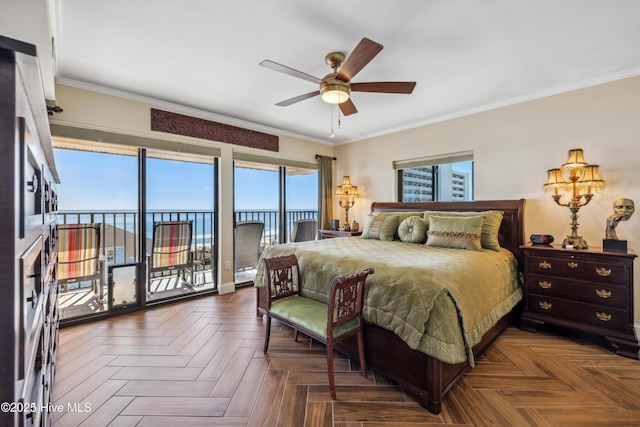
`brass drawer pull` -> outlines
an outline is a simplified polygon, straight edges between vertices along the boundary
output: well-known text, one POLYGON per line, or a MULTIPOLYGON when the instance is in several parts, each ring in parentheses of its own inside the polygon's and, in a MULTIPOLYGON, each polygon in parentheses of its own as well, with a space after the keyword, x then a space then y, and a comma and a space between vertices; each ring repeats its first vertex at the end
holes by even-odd
POLYGON ((603 267, 599 268, 596 268, 596 273, 600 276, 606 277, 611 275, 612 270, 611 269, 607 269, 603 267))
POLYGON ((552 266, 549 262, 545 261, 540 261, 539 264, 539 268, 544 269, 551 269, 552 267, 552 266))
POLYGON ((541 288, 546 289, 550 289, 552 287, 552 283, 547 281, 539 281, 538 283, 541 288))
POLYGON ((552 307, 552 303, 551 303, 544 301, 540 301, 539 304, 540 308, 545 309, 543 310, 548 310, 552 307))
POLYGON ((572 261, 567 263, 568 267, 574 269, 578 267, 578 263, 572 261))
POLYGON ((596 295, 602 298, 610 298, 612 294, 612 292, 611 291, 607 291, 604 289, 596 289, 596 295))
POLYGON ((598 320, 603 321, 610 321, 612 317, 611 314, 607 314, 603 312, 596 312, 596 317, 597 315, 598 320))

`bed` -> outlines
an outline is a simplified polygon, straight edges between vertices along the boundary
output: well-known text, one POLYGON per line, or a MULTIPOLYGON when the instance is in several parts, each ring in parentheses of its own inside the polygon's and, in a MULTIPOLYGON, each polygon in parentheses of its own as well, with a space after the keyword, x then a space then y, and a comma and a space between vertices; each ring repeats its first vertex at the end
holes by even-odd
MULTIPOLYGON (((261 256, 268 257, 295 253, 300 262, 303 296, 326 301, 327 280, 337 275, 372 266, 376 272, 367 279, 364 314, 365 320, 365 350, 368 364, 375 370, 396 381, 400 387, 410 392, 422 406, 434 413, 440 413, 443 396, 468 367, 473 367, 477 356, 509 325, 522 297, 519 277, 522 264, 520 247, 523 243, 523 222, 524 200, 397 203, 389 202, 373 202, 364 235, 368 237, 377 236, 373 231, 376 217, 396 220, 394 237, 364 239, 358 237, 329 239, 313 242, 292 243, 266 248, 261 256), (397 224, 414 215, 430 221, 430 229, 435 231, 442 221, 458 216, 487 222, 487 212, 500 213, 501 220, 495 226, 495 246, 488 250, 482 233, 482 248, 478 250, 459 249, 398 241, 397 224)), ((260 267, 256 279, 258 315, 263 314, 266 306, 266 293, 260 267)), ((355 342, 347 341, 337 349, 351 357, 358 357, 355 342)))

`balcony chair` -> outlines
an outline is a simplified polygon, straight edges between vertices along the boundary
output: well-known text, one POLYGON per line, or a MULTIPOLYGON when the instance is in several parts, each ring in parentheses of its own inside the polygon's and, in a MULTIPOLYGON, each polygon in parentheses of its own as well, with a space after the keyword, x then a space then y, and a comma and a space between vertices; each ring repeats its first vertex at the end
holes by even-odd
POLYGON ((259 258, 262 248, 261 244, 264 227, 264 223, 259 221, 241 221, 236 223, 234 247, 235 270, 239 271, 257 268, 259 258))
POLYGON ((316 240, 317 236, 318 227, 318 223, 316 219, 302 219, 294 222, 290 242, 299 242, 316 240))
POLYGON ((191 286, 194 284, 194 255, 191 247, 193 220, 184 220, 182 221, 164 221, 154 222, 153 229, 151 254, 147 254, 147 287, 149 292, 151 292, 151 280, 153 273, 178 270, 178 280, 182 274, 182 283, 191 286), (187 280, 187 270, 189 273, 189 280, 187 280))
POLYGON ((100 253, 101 223, 87 223, 83 224, 58 224, 59 244, 57 266, 57 272, 58 284, 62 290, 68 290, 68 284, 92 281, 92 289, 99 303, 104 303, 104 286, 105 282, 104 273, 105 258, 100 253))
POLYGON ((268 350, 272 317, 293 328, 295 341, 300 332, 326 345, 326 353, 330 390, 332 399, 336 399, 333 356, 335 344, 355 335, 357 336, 359 360, 363 376, 367 377, 366 361, 364 351, 362 310, 365 281, 368 275, 374 271, 370 268, 355 273, 336 277, 332 283, 327 304, 301 296, 300 289, 301 282, 299 268, 296 256, 292 255, 269 258, 264 258, 267 292, 266 330, 264 348, 266 354, 268 350))

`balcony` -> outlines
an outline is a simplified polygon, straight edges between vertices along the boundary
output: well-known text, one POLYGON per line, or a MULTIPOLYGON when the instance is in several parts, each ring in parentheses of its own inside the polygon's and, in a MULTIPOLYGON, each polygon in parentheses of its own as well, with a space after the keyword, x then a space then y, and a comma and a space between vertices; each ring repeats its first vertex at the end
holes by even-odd
MULTIPOLYGON (((62 319, 99 313, 107 310, 106 297, 108 293, 107 271, 109 266, 141 262, 139 246, 139 224, 137 211, 106 211, 100 212, 84 211, 80 212, 58 211, 58 224, 89 223, 102 223, 102 235, 100 241, 101 252, 105 261, 105 285, 102 291, 103 298, 93 293, 91 282, 83 282, 66 285, 60 292, 60 309, 62 319)), ((150 302, 197 293, 217 291, 217 253, 214 245, 215 213, 211 211, 186 211, 155 211, 146 213, 146 230, 145 235, 147 248, 151 246, 153 223, 159 221, 182 220, 193 220, 192 248, 195 264, 194 283, 185 282, 176 272, 159 273, 151 278, 150 290, 147 294, 147 301, 150 302)), ((235 212, 235 221, 255 220, 264 222, 265 226, 261 241, 262 248, 280 243, 279 231, 279 216, 277 210, 243 210, 235 212)), ((283 241, 288 241, 295 221, 300 219, 317 218, 317 210, 292 210, 286 212, 286 234, 283 241)), ((255 275, 255 268, 235 272, 235 284, 250 283, 255 275)), ((142 280, 146 280, 146 274, 141 272, 142 280)))

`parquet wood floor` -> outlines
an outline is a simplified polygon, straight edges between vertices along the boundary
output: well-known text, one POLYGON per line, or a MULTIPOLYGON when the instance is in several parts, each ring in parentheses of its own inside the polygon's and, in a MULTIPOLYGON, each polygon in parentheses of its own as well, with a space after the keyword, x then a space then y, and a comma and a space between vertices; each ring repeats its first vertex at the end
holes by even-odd
POLYGON ((534 334, 509 327, 478 362, 476 368, 467 372, 446 397, 442 413, 436 416, 427 411, 385 377, 371 371, 367 380, 358 371, 357 363, 336 354, 337 401, 330 400, 324 346, 302 339, 294 343, 292 331, 274 321, 269 354, 263 355, 264 320, 255 316, 255 289, 245 288, 231 294, 212 296, 61 330, 52 406, 63 411, 52 413, 53 426, 154 426, 304 427, 319 426, 354 427, 460 426, 640 426, 640 362, 613 354, 598 342, 546 332, 534 334))

